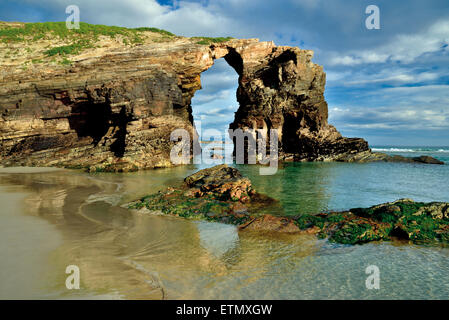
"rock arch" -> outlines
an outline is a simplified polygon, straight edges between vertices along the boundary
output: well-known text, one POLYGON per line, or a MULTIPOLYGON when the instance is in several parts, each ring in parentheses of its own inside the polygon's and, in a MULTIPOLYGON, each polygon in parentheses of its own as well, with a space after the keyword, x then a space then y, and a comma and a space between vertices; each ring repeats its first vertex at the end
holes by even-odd
POLYGON ((181 38, 167 43, 151 43, 131 48, 113 48, 99 56, 79 58, 71 68, 39 66, 29 71, 18 73, 5 68, 0 93, 0 163, 4 165, 51 165, 71 167, 83 167, 98 171, 122 171, 171 166, 169 155, 173 144, 170 140, 170 132, 178 128, 188 129, 194 135, 191 100, 196 90, 201 88, 201 73, 211 67, 215 59, 224 58, 237 72, 240 79, 236 97, 240 105, 230 128, 262 128, 279 130, 280 159, 305 160, 335 160, 342 156, 369 150, 368 145, 363 139, 351 139, 342 137, 336 129, 327 123, 327 104, 324 98, 325 73, 322 68, 311 61, 313 52, 292 47, 275 46, 273 42, 260 42, 256 39, 241 40, 235 39, 222 43, 207 46, 197 43, 192 39, 181 38), (93 115, 101 120, 101 130, 80 131, 79 124, 89 119, 81 119, 75 114, 81 105, 85 115, 93 115), (104 118, 91 111, 98 108, 107 110, 108 116, 104 118))
POLYGON ((343 156, 369 150, 368 144, 365 140, 358 138, 344 138, 333 126, 328 124, 328 106, 324 98, 325 80, 325 74, 322 67, 312 63, 313 51, 290 47, 276 47, 273 42, 249 42, 242 45, 226 45, 210 46, 210 56, 212 60, 224 57, 228 64, 234 68, 239 76, 239 86, 237 92, 237 98, 239 105, 234 121, 230 124, 230 129, 263 129, 264 133, 271 129, 278 130, 280 158, 298 161, 311 161, 336 160, 343 156))

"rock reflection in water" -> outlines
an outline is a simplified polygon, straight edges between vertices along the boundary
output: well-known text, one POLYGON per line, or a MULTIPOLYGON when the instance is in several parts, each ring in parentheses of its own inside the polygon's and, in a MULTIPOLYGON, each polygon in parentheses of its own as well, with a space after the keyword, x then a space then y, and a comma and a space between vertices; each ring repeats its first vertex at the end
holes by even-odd
MULTIPOLYGON (((250 234, 238 235, 236 227, 202 222, 193 222, 171 217, 146 215, 132 212, 119 206, 138 193, 144 194, 170 184, 180 176, 186 176, 188 169, 183 169, 172 175, 159 174, 127 176, 123 175, 92 175, 71 171, 63 171, 21 174, 17 173, 0 174, 0 185, 22 185, 30 195, 25 200, 26 214, 42 218, 56 226, 62 237, 62 243, 52 252, 50 264, 59 273, 47 285, 48 294, 69 298, 104 295, 111 297, 153 299, 176 298, 212 298, 221 296, 221 282, 226 281, 228 290, 230 284, 241 289, 267 274, 282 254, 289 256, 294 252, 308 256, 314 249, 313 241, 304 246, 304 239, 293 236, 275 239, 250 234), (65 289, 65 267, 72 264, 79 266, 81 271, 81 290, 74 292, 65 289)), ((284 265, 286 275, 291 266, 284 265)), ((242 297, 237 289, 236 297, 242 297)))

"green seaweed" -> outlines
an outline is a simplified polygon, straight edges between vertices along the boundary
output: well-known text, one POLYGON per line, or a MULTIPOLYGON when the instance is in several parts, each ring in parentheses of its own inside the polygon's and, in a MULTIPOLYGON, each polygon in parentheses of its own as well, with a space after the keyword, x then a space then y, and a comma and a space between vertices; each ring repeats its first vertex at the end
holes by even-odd
POLYGON ((432 205, 421 202, 415 202, 402 200, 397 202, 366 208, 354 208, 347 212, 333 212, 325 214, 315 215, 305 215, 295 218, 296 225, 302 230, 304 230, 315 227, 319 228, 318 237, 323 238, 327 236, 331 242, 346 244, 355 244, 383 240, 389 240, 393 237, 408 240, 417 243, 448 242, 449 238, 449 219, 437 219, 425 210, 419 211, 424 207, 432 205))
POLYGON ((194 220, 204 220, 214 222, 219 222, 236 225, 242 224, 248 221, 251 217, 241 214, 234 214, 231 207, 231 203, 221 200, 213 195, 206 195, 200 198, 194 198, 184 195, 181 190, 175 190, 171 193, 158 193, 143 197, 138 201, 133 203, 128 206, 131 209, 137 209, 146 208, 151 211, 159 211, 164 214, 171 215, 194 220))
POLYGON ((316 226, 320 228, 320 229, 324 227, 325 219, 322 217, 315 215, 304 214, 294 219, 294 223, 298 226, 299 229, 303 230, 316 226))
POLYGON ((355 219, 348 222, 342 224, 340 228, 330 235, 329 241, 338 243, 347 244, 358 244, 373 241, 386 240, 390 239, 389 234, 391 230, 391 225, 387 224, 376 225, 372 224, 369 220, 361 219, 355 219))

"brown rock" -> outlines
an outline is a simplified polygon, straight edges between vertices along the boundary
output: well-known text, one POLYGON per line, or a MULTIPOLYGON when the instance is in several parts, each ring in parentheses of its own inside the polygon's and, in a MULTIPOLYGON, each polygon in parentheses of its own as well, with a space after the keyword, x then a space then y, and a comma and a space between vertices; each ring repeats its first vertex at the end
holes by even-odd
POLYGON ((443 162, 438 160, 432 157, 428 156, 423 156, 417 157, 411 158, 416 162, 417 162, 429 164, 438 164, 442 165, 445 163, 443 162))
MULTIPOLYGON (((174 37, 164 42, 145 41, 142 45, 130 47, 112 40, 102 47, 70 57, 72 65, 37 64, 25 71, 20 64, 5 63, 0 68, 0 165, 26 165, 82 167, 95 171, 122 171, 171 166, 169 154, 174 143, 170 141, 170 132, 178 127, 190 131, 192 139, 196 134, 193 125, 191 100, 196 90, 201 88, 200 74, 212 66, 215 60, 223 57, 239 74, 238 99, 240 106, 231 127, 273 129, 279 132, 281 158, 291 157, 295 160, 332 160, 339 156, 369 150, 365 140, 343 138, 335 128, 327 123, 328 111, 324 96, 325 74, 321 66, 312 63, 312 51, 291 47, 275 46, 273 42, 260 42, 256 39, 240 40, 235 39, 210 45, 200 45, 196 39, 174 37)), ((56 41, 52 46, 62 45, 56 41)))
POLYGON ((324 98, 325 74, 322 67, 311 62, 313 51, 290 47, 275 47, 270 51, 260 51, 251 55, 253 62, 247 61, 243 57, 237 96, 240 105, 230 129, 263 129, 267 134, 271 128, 278 131, 280 159, 300 161, 323 161, 334 160, 345 155, 352 155, 369 150, 368 144, 365 140, 357 138, 344 138, 333 126, 328 124, 328 107, 324 98))
POLYGON ((429 156, 411 157, 406 157, 399 155, 389 155, 384 153, 376 152, 371 152, 371 149, 363 152, 350 154, 342 154, 336 157, 334 160, 344 162, 387 162, 410 163, 438 164, 441 165, 445 163, 434 158, 429 156))
POLYGON ((249 179, 242 176, 240 172, 236 169, 223 164, 224 165, 215 166, 211 168, 204 169, 196 173, 189 176, 184 180, 188 187, 197 190, 195 194, 198 196, 209 195, 213 195, 223 200, 227 200, 240 201, 244 202, 249 200, 250 196, 254 193, 249 179))
MULTIPOLYGON (((256 222, 250 229, 257 229, 259 225, 263 229, 268 229, 264 221, 258 222, 253 215, 259 213, 261 207, 278 211, 279 202, 267 196, 258 193, 252 189, 250 180, 243 177, 238 170, 224 165, 221 165, 202 170, 186 178, 184 183, 177 187, 167 189, 151 195, 146 196, 128 205, 132 209, 141 209, 145 207, 147 211, 168 214, 191 219, 202 219, 240 226, 250 221, 256 222)), ((287 219, 283 218, 278 221, 273 218, 276 226, 271 227, 273 231, 290 232, 292 226, 288 226, 287 219)))

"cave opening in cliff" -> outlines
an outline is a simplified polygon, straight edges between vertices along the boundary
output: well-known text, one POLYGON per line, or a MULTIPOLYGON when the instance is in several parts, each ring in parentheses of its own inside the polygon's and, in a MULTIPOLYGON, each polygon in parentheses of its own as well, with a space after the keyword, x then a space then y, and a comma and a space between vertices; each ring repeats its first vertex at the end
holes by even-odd
POLYGON ((70 128, 76 131, 78 138, 91 138, 93 144, 97 145, 106 134, 110 126, 111 114, 111 109, 108 103, 101 103, 95 104, 88 102, 81 102, 83 103, 78 103, 72 106, 71 114, 69 118, 69 122, 70 128))
POLYGON ((200 137, 200 141, 205 142, 213 141, 216 143, 223 143, 232 145, 232 141, 229 138, 228 132, 229 126, 234 120, 234 113, 239 109, 239 104, 236 98, 236 94, 239 76, 237 72, 241 71, 242 65, 240 56, 236 53, 231 52, 223 58, 215 60, 213 66, 201 74, 201 82, 202 88, 196 92, 192 100, 192 110, 194 122, 200 137))
POLYGON ((125 152, 126 144, 126 129, 129 119, 125 107, 121 108, 119 112, 112 112, 111 107, 108 103, 95 103, 84 102, 73 105, 69 120, 69 124, 71 129, 75 130, 79 139, 88 139, 94 146, 105 145, 117 157, 123 157, 125 152))
POLYGON ((125 152, 126 146, 126 130, 129 119, 125 107, 122 107, 118 114, 113 115, 113 119, 114 131, 112 139, 113 143, 111 144, 110 149, 116 157, 123 157, 125 152))

